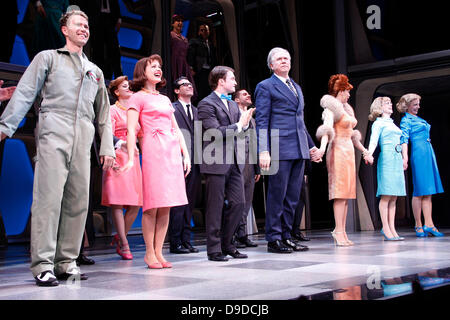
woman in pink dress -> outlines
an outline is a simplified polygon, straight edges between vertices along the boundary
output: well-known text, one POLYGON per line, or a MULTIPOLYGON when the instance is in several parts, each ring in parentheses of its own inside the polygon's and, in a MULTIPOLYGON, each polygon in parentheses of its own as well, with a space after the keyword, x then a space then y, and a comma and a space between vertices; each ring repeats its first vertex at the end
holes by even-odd
MULTIPOLYGON (((111 207, 114 223, 117 233, 114 237, 112 244, 115 244, 117 253, 125 260, 131 260, 133 257, 126 237, 136 218, 139 210, 143 203, 142 194, 142 177, 139 159, 139 152, 135 146, 134 165, 128 172, 121 172, 117 170, 111 170, 105 171, 103 177, 102 200, 102 205, 111 207), (123 212, 124 207, 126 209, 125 218, 123 212)), ((129 88, 128 78, 125 76, 121 76, 111 82, 109 86, 110 93, 117 99, 116 103, 110 109, 112 129, 114 136, 121 140, 116 144, 122 144, 115 150, 116 158, 115 162, 117 167, 124 166, 128 161, 128 152, 126 147, 127 133, 127 108, 125 107, 133 93, 129 88)), ((136 132, 139 132, 138 136, 142 133, 138 124, 136 132)))
MULTIPOLYGON (((134 78, 131 84, 131 89, 136 92, 130 99, 128 105, 128 127, 127 146, 133 146, 136 140, 135 127, 139 121, 143 132, 142 146, 143 198, 143 210, 142 227, 146 249, 145 261, 149 268, 154 269, 168 268, 172 267, 171 263, 166 261, 161 253, 168 226, 170 207, 188 204, 186 193, 184 176, 190 173, 190 160, 187 148, 182 134, 174 117, 174 109, 169 99, 157 91, 157 86, 164 86, 165 82, 163 78, 161 69, 162 61, 158 54, 137 61, 134 72, 134 78)), ((123 170, 130 170, 133 166, 135 148, 128 148, 129 160, 123 170)))

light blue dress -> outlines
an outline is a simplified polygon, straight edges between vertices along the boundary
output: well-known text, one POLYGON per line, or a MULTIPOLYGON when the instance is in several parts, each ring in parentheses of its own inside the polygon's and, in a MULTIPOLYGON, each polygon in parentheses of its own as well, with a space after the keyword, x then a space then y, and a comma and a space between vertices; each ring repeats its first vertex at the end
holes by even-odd
POLYGON ((413 196, 425 196, 444 192, 437 165, 435 154, 431 144, 430 133, 431 126, 422 118, 406 113, 402 119, 400 125, 402 131, 401 144, 411 142, 411 154, 410 163, 412 171, 413 183, 414 187, 413 196))
POLYGON ((378 185, 377 192, 377 197, 382 195, 395 196, 406 196, 403 162, 401 151, 400 139, 402 132, 394 123, 392 119, 379 117, 374 123, 373 125, 370 139, 369 150, 374 150, 379 143, 381 151, 380 152, 377 165, 377 181, 378 185))

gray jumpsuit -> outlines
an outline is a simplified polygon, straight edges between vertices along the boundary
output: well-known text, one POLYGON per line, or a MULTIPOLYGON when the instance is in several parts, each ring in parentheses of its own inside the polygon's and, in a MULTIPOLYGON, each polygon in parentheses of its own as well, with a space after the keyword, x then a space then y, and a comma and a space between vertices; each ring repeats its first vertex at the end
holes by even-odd
POLYGON ((31 107, 38 95, 43 98, 39 114, 39 122, 37 136, 37 160, 34 179, 31 228, 31 270, 34 276, 48 270, 54 271, 57 275, 66 272, 74 273, 79 272, 75 261, 79 253, 88 209, 90 170, 90 150, 95 130, 93 123, 96 119, 101 140, 100 155, 115 157, 113 145, 109 110, 110 106, 102 71, 94 64, 90 62, 84 54, 80 57, 77 53, 70 53, 65 47, 61 49, 43 51, 36 55, 18 83, 17 88, 0 119, 0 131, 11 137, 22 119, 31 107))

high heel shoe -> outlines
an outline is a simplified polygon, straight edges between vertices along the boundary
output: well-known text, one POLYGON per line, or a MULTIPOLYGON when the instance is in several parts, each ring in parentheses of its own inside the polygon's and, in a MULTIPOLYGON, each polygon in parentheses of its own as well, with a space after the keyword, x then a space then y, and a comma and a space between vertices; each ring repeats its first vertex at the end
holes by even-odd
POLYGON ((423 231, 423 227, 415 227, 416 237, 422 238, 427 237, 427 234, 423 231))
POLYGON ((353 246, 354 244, 354 242, 348 239, 346 232, 344 231, 345 236, 346 240, 346 242, 347 242, 349 246, 353 246))
POLYGON ((111 243, 110 245, 114 246, 115 244, 116 248, 116 253, 121 256, 122 256, 122 253, 120 247, 120 242, 118 234, 116 234, 113 238, 111 243))
POLYGON ((398 236, 399 237, 395 237, 394 240, 397 241, 403 241, 406 239, 404 237, 398 236))
POLYGON ((346 247, 351 245, 346 241, 341 242, 336 238, 336 234, 342 234, 345 232, 338 232, 334 231, 332 232, 331 233, 331 234, 334 240, 334 242, 336 246, 339 246, 346 247))
POLYGON ((435 227, 430 228, 425 225, 423 227, 424 234, 425 233, 427 237, 429 233, 430 234, 431 234, 435 237, 443 237, 444 235, 443 233, 439 232, 437 228, 435 227))
POLYGON ((127 245, 128 249, 122 250, 121 248, 120 253, 120 254, 123 260, 132 260, 133 258, 133 254, 132 256, 131 252, 129 248, 129 245, 127 245))
POLYGON ((383 235, 384 239, 384 240, 389 241, 396 241, 396 238, 394 237, 391 238, 387 237, 383 230, 383 228, 380 233, 383 235))

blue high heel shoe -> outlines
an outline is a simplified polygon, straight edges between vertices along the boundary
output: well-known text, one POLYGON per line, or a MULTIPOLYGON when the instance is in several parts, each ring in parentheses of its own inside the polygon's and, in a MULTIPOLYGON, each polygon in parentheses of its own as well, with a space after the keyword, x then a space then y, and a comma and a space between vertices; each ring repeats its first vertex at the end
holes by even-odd
POLYGON ((403 241, 406 239, 404 237, 398 236, 400 237, 395 237, 394 240, 399 241, 403 241))
POLYGON ((443 237, 444 235, 443 233, 439 232, 437 228, 436 227, 430 228, 424 225, 423 230, 426 235, 431 234, 436 237, 443 237))
POLYGON ((422 238, 427 237, 427 234, 424 232, 422 227, 415 227, 416 237, 422 238), (421 232, 419 231, 422 230, 421 232))
POLYGON ((384 239, 384 240, 389 241, 397 241, 397 239, 393 237, 391 238, 387 237, 383 230, 383 228, 380 233, 383 235, 384 239))

